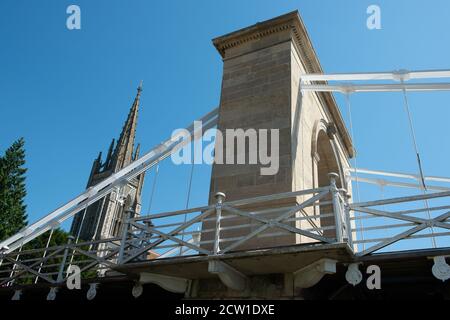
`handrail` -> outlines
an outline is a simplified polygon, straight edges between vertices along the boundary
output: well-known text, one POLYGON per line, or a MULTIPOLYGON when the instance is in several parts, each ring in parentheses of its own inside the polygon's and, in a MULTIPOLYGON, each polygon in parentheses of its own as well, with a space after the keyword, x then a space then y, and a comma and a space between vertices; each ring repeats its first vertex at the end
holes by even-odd
POLYGON ((65 281, 64 270, 70 264, 69 259, 63 260, 70 254, 76 258, 83 271, 94 270, 100 275, 108 270, 124 264, 152 259, 181 258, 196 255, 207 255, 212 257, 239 250, 243 246, 251 247, 266 239, 294 234, 310 239, 312 245, 323 243, 348 243, 353 250, 356 256, 368 255, 404 240, 450 236, 450 232, 441 231, 430 234, 416 234, 430 227, 450 229, 450 206, 440 202, 427 208, 417 207, 400 208, 400 204, 416 203, 425 200, 450 198, 450 191, 425 194, 356 203, 350 203, 346 190, 336 188, 335 178, 332 174, 330 186, 313 189, 282 193, 233 201, 223 201, 204 206, 131 218, 125 221, 122 237, 61 245, 0 254, 0 285, 13 285, 20 279, 37 277, 42 280, 54 283, 65 281), (294 198, 293 203, 283 202, 277 208, 265 208, 266 202, 294 198), (377 223, 367 225, 363 231, 355 222, 360 219, 370 219, 377 223), (415 216, 427 212, 439 212, 444 210, 448 211, 430 219, 415 216), (233 219, 245 218, 247 222, 234 225, 233 219), (318 223, 324 219, 334 219, 332 224, 318 223), (360 244, 372 244, 369 248, 360 250, 360 244), (44 257, 35 257, 45 250, 49 253, 44 257), (364 238, 357 238, 358 232, 365 232, 364 238), (299 195, 311 195, 299 201, 299 195), (387 210, 391 204, 395 210, 387 210), (184 223, 184 215, 190 216, 184 223), (328 209, 316 211, 311 208, 328 209), (365 214, 355 216, 357 211, 365 214))
POLYGON ((450 191, 444 191, 446 192, 431 193, 412 196, 402 197, 380 200, 370 201, 358 203, 353 203, 349 204, 350 209, 353 209, 357 207, 361 207, 378 206, 390 204, 409 202, 425 200, 450 196, 450 191))

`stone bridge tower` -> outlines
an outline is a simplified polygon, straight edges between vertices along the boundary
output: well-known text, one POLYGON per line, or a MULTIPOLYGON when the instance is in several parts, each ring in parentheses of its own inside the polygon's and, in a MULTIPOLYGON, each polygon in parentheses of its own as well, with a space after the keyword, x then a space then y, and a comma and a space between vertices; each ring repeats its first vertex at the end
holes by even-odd
MULTIPOLYGON (((261 165, 217 164, 213 165, 210 192, 210 203, 214 203, 214 195, 218 192, 225 192, 227 201, 272 194, 310 189, 329 185, 328 173, 334 172, 339 174, 338 186, 349 189, 344 176, 345 169, 349 167, 349 160, 354 154, 352 143, 333 95, 329 93, 302 92, 300 82, 301 74, 322 73, 322 69, 304 25, 297 11, 248 27, 214 39, 213 43, 223 59, 223 75, 218 127, 223 133, 227 129, 279 129, 279 170, 275 175, 265 176, 260 174, 261 165)), ((306 241, 303 237, 286 232, 275 236, 269 230, 257 236, 239 249, 248 249, 297 244, 306 241)), ((222 226, 243 226, 240 228, 221 232, 221 241, 249 234, 257 227, 251 219, 241 218, 223 220, 222 226)), ((335 218, 319 221, 314 219, 297 222, 296 227, 332 224, 335 218)), ((300 197, 283 202, 269 203, 264 207, 279 206, 291 206, 307 199, 300 197)), ((214 228, 212 219, 204 223, 203 230, 214 228)), ((298 215, 313 215, 317 208, 298 213, 298 215)), ((212 233, 202 232, 202 240, 212 239, 212 233)), ((327 210, 324 205, 319 210, 327 210)))

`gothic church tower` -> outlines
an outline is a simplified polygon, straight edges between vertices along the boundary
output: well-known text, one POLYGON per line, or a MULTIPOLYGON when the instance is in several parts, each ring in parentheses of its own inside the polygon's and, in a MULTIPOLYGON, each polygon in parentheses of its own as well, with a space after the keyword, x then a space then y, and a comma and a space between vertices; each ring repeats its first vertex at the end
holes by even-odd
MULTIPOLYGON (((101 239, 116 237, 120 234, 123 221, 127 210, 131 208, 136 215, 139 215, 141 210, 141 195, 144 179, 145 172, 131 181, 126 185, 113 191, 107 196, 90 205, 86 210, 81 211, 75 215, 71 228, 71 234, 76 237, 84 240, 101 239)), ((109 148, 106 160, 102 162, 102 153, 100 152, 96 160, 94 160, 90 175, 87 184, 87 188, 95 185, 128 165, 139 157, 140 146, 135 147, 135 135, 136 131, 140 97, 142 90, 142 82, 137 90, 137 94, 128 115, 119 138, 117 142, 113 139, 109 148)))

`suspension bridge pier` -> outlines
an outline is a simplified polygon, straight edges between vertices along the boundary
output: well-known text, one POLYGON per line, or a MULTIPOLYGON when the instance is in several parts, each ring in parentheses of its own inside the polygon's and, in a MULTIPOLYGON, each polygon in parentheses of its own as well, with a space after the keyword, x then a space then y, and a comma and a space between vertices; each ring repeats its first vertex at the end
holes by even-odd
MULTIPOLYGON (((213 163, 209 200, 211 204, 217 192, 225 192, 228 201, 238 200, 271 194, 316 188, 329 185, 328 173, 334 172, 338 175, 337 180, 338 188, 346 188, 351 194, 351 187, 347 182, 344 173, 350 167, 349 160, 354 154, 351 140, 334 97, 328 93, 303 93, 300 78, 304 73, 322 73, 322 69, 298 12, 294 12, 256 24, 214 39, 213 43, 223 60, 222 88, 217 128, 222 132, 235 129, 278 131, 278 147, 267 148, 279 158, 276 172, 264 176, 267 165, 250 163, 250 147, 245 150, 246 164, 213 163)), ((264 231, 241 245, 239 249, 253 249, 276 245, 300 244, 311 239, 293 233, 281 231, 274 235, 264 231)), ((258 225, 257 221, 243 217, 222 219, 222 238, 232 239, 252 232, 258 225)), ((333 224, 333 217, 292 221, 292 226, 302 228, 333 224)), ((264 203, 264 207, 278 208, 284 206, 289 206, 302 202, 306 198, 301 195, 297 197, 274 200, 270 203, 264 203)), ((203 225, 202 240, 207 241, 213 238, 213 221, 206 220, 203 225)), ((329 210, 325 206, 313 208, 304 208, 295 215, 313 216, 320 211, 329 210)), ((231 147, 225 142, 222 150, 215 151, 226 155, 231 147)), ((249 146, 254 138, 246 130, 242 139, 248 139, 249 146)), ((239 158, 244 152, 234 150, 233 158, 239 158)), ((333 230, 325 230, 324 234, 332 236, 333 230)), ((272 218, 273 214, 268 212, 262 216, 272 218)))
MULTIPOLYGON (((0 243, 0 296, 15 300, 36 298, 52 300, 57 299, 131 298, 212 299, 369 299, 398 298, 450 298, 450 266, 447 262, 450 252, 450 177, 425 176, 421 166, 418 174, 365 169, 350 164, 356 155, 352 133, 348 132, 332 92, 345 93, 350 111, 350 93, 371 92, 401 92, 405 97, 409 91, 433 91, 450 90, 450 82, 407 83, 409 80, 450 78, 450 70, 324 74, 304 25, 296 11, 231 33, 212 40, 224 63, 220 106, 199 119, 203 124, 202 132, 215 127, 222 131, 229 129, 279 130, 278 171, 268 175, 260 174, 267 164, 214 163, 212 170, 209 193, 205 195, 205 205, 172 211, 142 214, 141 193, 145 173, 188 143, 181 135, 173 136, 141 156, 133 146, 141 86, 136 97, 116 148, 114 140, 104 164, 100 157, 94 163, 87 190, 41 219, 0 243), (65 221, 74 217, 75 240, 61 245, 27 249, 26 244, 42 235, 50 233, 65 221), (66 285, 70 275, 67 269, 74 264, 81 269, 82 290, 69 290, 66 285), (375 196, 373 191, 359 198, 361 184, 394 190, 390 195, 375 196), (372 265, 380 270, 381 288, 369 288, 366 283, 371 275, 368 271, 372 265), (378 83, 348 84, 345 81, 376 81, 378 83)), ((198 128, 193 124, 186 128, 193 141, 199 138, 198 128)), ((232 157, 248 156, 249 150, 233 152, 232 157)), ((215 152, 227 153, 227 145, 215 152)), ((243 139, 250 141, 252 136, 244 134, 243 139)))
POLYGON ((184 294, 186 299, 233 298, 263 298, 267 299, 286 298, 292 298, 294 288, 301 289, 313 287, 327 274, 336 274, 336 264, 341 261, 348 262, 352 261, 350 249, 347 244, 333 244, 329 245, 306 246, 302 247, 296 246, 275 248, 262 250, 235 252, 218 256, 201 256, 150 261, 128 264, 116 270, 123 272, 133 273, 148 279, 148 283, 158 283, 170 291, 184 294))

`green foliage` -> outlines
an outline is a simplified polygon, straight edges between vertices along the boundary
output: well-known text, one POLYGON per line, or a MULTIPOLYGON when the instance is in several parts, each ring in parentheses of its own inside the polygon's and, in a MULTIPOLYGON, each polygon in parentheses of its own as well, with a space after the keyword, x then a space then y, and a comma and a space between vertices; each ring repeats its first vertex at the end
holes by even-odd
MULTIPOLYGON (((42 259, 45 252, 48 258, 41 266, 42 267, 41 272, 46 273, 54 273, 48 276, 56 279, 55 273, 59 272, 59 265, 61 264, 63 252, 52 256, 52 247, 56 247, 67 243, 69 234, 61 229, 54 229, 50 238, 50 231, 47 232, 39 236, 23 246, 22 250, 20 253, 20 260, 23 261, 29 260, 31 264, 42 259), (49 250, 47 250, 47 242, 49 250)), ((14 284, 21 284, 21 285, 34 283, 35 275, 26 272, 24 275, 16 280, 14 284)), ((40 282, 42 279, 39 279, 40 282)))
MULTIPOLYGON (((54 230, 50 239, 49 246, 47 247, 53 247, 63 245, 67 243, 68 241, 69 233, 68 233, 63 230, 58 228, 54 230)), ((46 248, 50 233, 50 231, 47 232, 34 239, 25 245, 24 244, 23 250, 27 250, 38 249, 46 248)))
MULTIPOLYGON (((47 232, 36 238, 24 245, 20 254, 20 260, 25 261, 30 261, 26 264, 30 265, 43 259, 44 253, 47 258, 40 266, 41 272, 51 278, 56 279, 62 263, 65 250, 61 250, 55 254, 55 249, 68 243, 68 238, 70 234, 60 229, 55 229, 50 237, 50 231, 47 232), (47 243, 49 244, 47 248, 47 243)), ((65 262, 64 270, 65 272, 70 264, 78 265, 81 269, 87 264, 91 263, 92 259, 76 251, 76 252, 70 249, 67 252, 67 258, 65 262)), ((33 273, 26 272, 15 280, 15 284, 26 285, 34 283, 36 277, 33 273)), ((95 278, 97 277, 97 272, 95 268, 82 272, 82 279, 95 278)), ((87 252, 90 249, 88 245, 84 245, 76 247, 87 252)), ((45 282, 45 280, 39 277, 38 282, 45 282)), ((34 268, 36 271, 37 267, 34 268)))
POLYGON ((7 149, 3 157, 0 157, 0 241, 12 236, 27 224, 26 206, 23 202, 26 195, 25 180, 25 174, 27 169, 24 168, 25 160, 24 139, 20 138, 7 149))
MULTIPOLYGON (((5 152, 4 156, 0 158, 0 241, 1 241, 15 234, 27 225, 26 207, 24 200, 26 195, 25 180, 26 169, 24 168, 25 160, 24 139, 22 138, 12 144, 5 152)), ((39 236, 23 246, 17 253, 15 258, 20 257, 19 260, 30 266, 34 264, 33 269, 38 270, 50 278, 56 279, 63 260, 64 253, 67 252, 67 259, 64 268, 65 271, 70 263, 78 265, 82 268, 86 265, 93 261, 92 259, 78 252, 71 250, 60 250, 56 253, 54 248, 68 244, 69 234, 60 228, 53 230, 50 238, 50 230, 39 236), (48 258, 42 261, 44 255, 48 258)), ((17 268, 16 273, 19 277, 13 281, 17 285, 33 284, 37 276, 29 272, 22 273, 21 268, 17 268)), ((97 276, 96 268, 87 270, 82 273, 82 278, 92 278, 97 276)), ((6 263, 0 269, 7 269, 13 267, 10 262, 8 266, 6 263)), ((81 246, 79 249, 88 251, 90 246, 81 246)), ((46 281, 39 277, 38 282, 46 281)))

